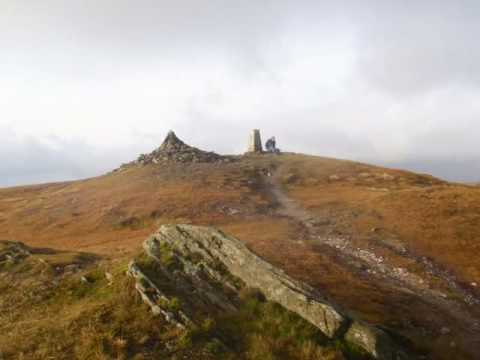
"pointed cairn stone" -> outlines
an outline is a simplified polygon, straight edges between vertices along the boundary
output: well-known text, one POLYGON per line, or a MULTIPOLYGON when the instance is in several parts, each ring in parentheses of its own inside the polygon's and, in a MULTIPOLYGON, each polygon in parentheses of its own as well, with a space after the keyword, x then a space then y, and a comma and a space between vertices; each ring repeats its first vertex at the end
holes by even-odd
POLYGON ((200 162, 206 163, 219 162, 226 162, 228 161, 227 157, 222 156, 212 152, 206 152, 194 147, 190 146, 179 139, 173 131, 170 131, 163 142, 161 146, 149 154, 144 154, 140 155, 136 162, 138 164, 144 165, 152 163, 155 164, 159 164, 169 162, 185 163, 200 162))
POLYGON ((261 139, 260 130, 256 129, 254 129, 250 135, 248 152, 259 153, 263 152, 262 142, 261 139))
POLYGON ((158 150, 160 151, 164 151, 168 152, 173 151, 178 151, 184 149, 188 147, 189 148, 186 144, 177 137, 174 131, 169 131, 168 135, 167 136, 162 144, 158 150))

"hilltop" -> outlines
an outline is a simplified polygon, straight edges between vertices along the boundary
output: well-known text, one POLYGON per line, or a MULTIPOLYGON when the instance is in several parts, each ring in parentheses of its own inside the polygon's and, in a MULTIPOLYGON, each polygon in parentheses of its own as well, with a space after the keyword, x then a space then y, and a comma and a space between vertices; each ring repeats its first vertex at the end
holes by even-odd
MULTIPOLYGON (((0 239, 20 241, 33 248, 51 248, 63 254, 84 254, 102 259, 82 266, 80 273, 120 267, 139 254, 143 241, 161 226, 167 224, 211 225, 242 241, 255 253, 296 280, 306 283, 349 316, 383 329, 405 346, 431 359, 473 359, 479 346, 480 258, 476 255, 479 250, 480 187, 450 183, 425 175, 342 160, 296 154, 254 154, 230 157, 202 151, 184 144, 172 132, 158 149, 111 173, 88 180, 0 189, 0 239)), ((95 303, 88 297, 80 303, 68 301, 84 317, 92 316, 83 307, 95 303)), ((31 330, 39 334, 42 328, 35 328, 37 313, 29 318, 31 330)), ((0 328, 5 330, 12 318, 4 317, 0 319, 0 328)), ((149 315, 138 310, 144 322, 149 315)), ((0 336, 0 344, 8 339, 7 335, 0 336)), ((76 255, 67 262, 78 263, 76 255)))

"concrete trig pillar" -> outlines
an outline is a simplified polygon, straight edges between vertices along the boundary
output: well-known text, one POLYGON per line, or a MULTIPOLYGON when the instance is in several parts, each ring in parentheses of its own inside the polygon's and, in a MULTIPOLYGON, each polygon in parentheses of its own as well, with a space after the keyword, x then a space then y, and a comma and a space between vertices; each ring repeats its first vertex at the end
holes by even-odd
POLYGON ((263 152, 262 142, 261 139, 260 130, 256 129, 253 129, 250 135, 248 152, 254 152, 259 153, 263 152))

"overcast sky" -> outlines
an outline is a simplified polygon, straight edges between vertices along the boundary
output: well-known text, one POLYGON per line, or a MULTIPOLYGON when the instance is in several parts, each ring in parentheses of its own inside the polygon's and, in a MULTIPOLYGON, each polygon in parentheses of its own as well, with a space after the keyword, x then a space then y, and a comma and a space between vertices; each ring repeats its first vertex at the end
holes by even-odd
POLYGON ((249 130, 260 127, 264 137, 275 134, 282 149, 404 167, 454 180, 480 181, 480 55, 480 0, 393 1, 379 0, 325 1, 131 0, 0 0, 0 186, 80 178, 102 174, 158 146, 169 129, 174 129, 181 138, 192 145, 222 153, 240 153, 245 149, 249 130))

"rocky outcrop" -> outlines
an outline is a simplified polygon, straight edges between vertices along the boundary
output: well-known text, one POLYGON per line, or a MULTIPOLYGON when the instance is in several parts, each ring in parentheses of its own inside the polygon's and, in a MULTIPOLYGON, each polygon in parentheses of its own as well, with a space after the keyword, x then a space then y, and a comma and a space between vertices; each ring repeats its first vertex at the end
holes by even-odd
POLYGON ((4 241, 0 241, 0 266, 7 264, 15 264, 19 262, 25 258, 31 255, 30 250, 27 246, 20 242, 4 241))
POLYGON ((405 354, 398 350, 393 342, 386 333, 381 330, 359 321, 353 321, 344 337, 347 342, 355 344, 365 350, 375 358, 380 359, 400 359, 407 358, 405 354))
POLYGON ((173 131, 170 131, 161 146, 149 154, 141 154, 135 163, 144 165, 153 163, 153 164, 169 162, 190 163, 201 163, 224 162, 228 162, 232 160, 231 157, 222 156, 213 152, 207 152, 188 145, 179 139, 173 131))
POLYGON ((163 226, 157 234, 145 241, 144 246, 146 253, 157 258, 161 244, 168 244, 179 253, 182 258, 197 254, 208 264, 220 261, 233 276, 237 277, 246 283, 248 287, 260 289, 267 299, 277 302, 289 310, 293 311, 307 319, 329 337, 335 337, 347 323, 346 319, 331 306, 326 303, 313 289, 290 278, 280 270, 267 263, 247 249, 239 240, 226 236, 218 230, 211 228, 184 225, 180 226, 163 226))
POLYGON ((137 281, 137 289, 154 312, 184 326, 195 322, 194 314, 201 310, 198 304, 213 306, 222 311, 235 309, 239 291, 245 287, 259 289, 268 300, 278 303, 288 310, 296 313, 315 326, 329 338, 342 340, 362 348, 374 358, 392 360, 405 358, 402 350, 381 330, 357 321, 343 314, 311 287, 290 277, 281 270, 268 263, 252 252, 239 240, 229 236, 214 228, 185 225, 165 225, 144 242, 145 258, 132 263, 129 270, 129 274, 142 281, 137 281), (194 300, 191 305, 183 308, 181 313, 177 310, 172 312, 158 304, 171 302, 171 297, 156 283, 148 278, 148 273, 154 267, 162 279, 158 280, 168 289, 174 286, 183 294, 182 298, 194 300))
POLYGON ((168 309, 168 304, 170 303, 171 299, 163 293, 147 275, 143 273, 139 266, 134 262, 130 262, 127 274, 131 276, 137 280, 135 286, 136 289, 141 296, 143 301, 148 304, 155 315, 162 315, 168 323, 172 323, 181 328, 183 328, 187 325, 192 324, 192 321, 179 309, 175 311, 171 309, 168 309))

